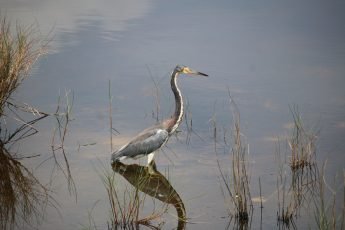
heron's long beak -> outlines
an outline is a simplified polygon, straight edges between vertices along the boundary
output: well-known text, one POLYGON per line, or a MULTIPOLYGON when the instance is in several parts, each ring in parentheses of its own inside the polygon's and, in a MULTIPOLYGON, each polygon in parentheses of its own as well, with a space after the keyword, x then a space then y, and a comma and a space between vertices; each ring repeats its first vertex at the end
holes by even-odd
POLYGON ((207 78, 208 75, 204 73, 197 71, 194 70, 189 68, 185 68, 184 71, 185 74, 190 74, 197 75, 206 76, 207 78))
POLYGON ((203 76, 208 77, 208 75, 204 73, 200 72, 198 72, 195 74, 203 76))

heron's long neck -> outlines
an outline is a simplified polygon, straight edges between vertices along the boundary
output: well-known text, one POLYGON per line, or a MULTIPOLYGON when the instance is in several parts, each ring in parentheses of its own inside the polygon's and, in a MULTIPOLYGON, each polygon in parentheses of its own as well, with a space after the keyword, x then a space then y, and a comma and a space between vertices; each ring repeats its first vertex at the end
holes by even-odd
POLYGON ((181 122, 182 121, 183 113, 183 100, 182 95, 177 85, 177 78, 179 74, 180 73, 175 70, 174 70, 171 77, 171 88, 174 94, 175 100, 175 111, 173 117, 172 116, 173 121, 169 127, 168 130, 168 131, 171 135, 177 128, 181 122))

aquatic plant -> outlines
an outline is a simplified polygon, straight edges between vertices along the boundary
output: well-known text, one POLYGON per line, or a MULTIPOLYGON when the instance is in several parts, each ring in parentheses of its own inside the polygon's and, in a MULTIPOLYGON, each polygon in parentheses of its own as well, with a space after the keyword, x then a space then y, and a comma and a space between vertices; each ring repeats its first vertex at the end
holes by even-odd
POLYGON ((3 115, 4 106, 12 94, 22 82, 34 64, 41 55, 45 53, 46 44, 43 44, 41 39, 37 38, 35 34, 34 26, 24 27, 17 24, 15 33, 11 33, 11 24, 7 21, 6 17, 0 18, 0 116, 3 115))
POLYGON ((49 115, 47 115, 26 104, 20 104, 12 100, 11 96, 19 86, 28 74, 34 63, 44 52, 45 44, 42 44, 40 39, 35 37, 35 31, 33 26, 24 27, 17 24, 14 33, 10 24, 5 17, 1 17, 0 22, 0 127, 0 211, 0 223, 1 229, 9 229, 15 226, 18 217, 25 222, 29 223, 32 216, 36 216, 37 221, 41 215, 40 208, 44 208, 50 198, 48 189, 43 185, 39 181, 30 170, 21 163, 21 159, 34 157, 36 156, 19 156, 9 149, 15 143, 25 138, 35 134, 39 131, 32 125, 49 115), (12 130, 8 130, 6 119, 11 117, 19 122, 19 125, 12 130), (34 114, 35 118, 30 121, 25 121, 18 115, 18 111, 34 114), (15 115, 7 115, 6 109, 15 115))
POLYGON ((327 230, 344 229, 345 213, 345 173, 342 178, 343 182, 342 187, 343 193, 342 202, 338 201, 336 196, 337 190, 330 187, 327 182, 325 176, 326 162, 324 162, 322 167, 319 171, 320 176, 319 177, 316 189, 316 193, 313 197, 313 202, 315 207, 314 212, 314 218, 316 225, 317 229, 323 230, 327 230), (343 210, 340 212, 335 211, 341 209, 343 210), (340 207, 340 209, 337 209, 337 206, 340 207))
POLYGON ((296 170, 311 166, 315 161, 316 148, 315 143, 317 136, 312 132, 307 130, 304 125, 299 111, 297 106, 290 106, 290 110, 292 114, 293 118, 293 129, 292 134, 288 141, 288 144, 290 148, 291 154, 290 166, 293 171, 296 170))
POLYGON ((278 165, 277 182, 278 208, 277 215, 278 225, 282 224, 287 227, 291 225, 296 228, 294 220, 299 216, 299 212, 305 203, 307 206, 315 195, 315 191, 319 177, 316 161, 316 136, 312 131, 307 131, 303 123, 297 106, 289 107, 294 121, 292 135, 283 142, 288 144, 283 154, 284 157, 290 157, 290 161, 287 163, 285 159, 283 161, 281 154, 281 140, 278 139, 276 146, 275 157, 277 167, 278 165), (285 169, 285 164, 290 170, 285 169))
POLYGON ((222 190, 224 196, 229 196, 232 204, 234 206, 236 219, 238 219, 240 223, 247 223, 252 212, 253 207, 249 185, 250 184, 249 167, 249 158, 248 160, 249 150, 245 136, 242 134, 240 124, 240 114, 237 106, 229 94, 230 102, 233 112, 233 116, 232 143, 230 152, 231 156, 231 171, 230 175, 224 172, 218 160, 217 161, 221 179, 223 183, 222 190))
POLYGON ((275 159, 277 167, 277 179, 276 183, 277 189, 277 203, 278 207, 277 214, 277 224, 278 226, 282 225, 287 227, 291 226, 295 227, 294 217, 296 216, 296 212, 298 207, 296 200, 294 200, 292 195, 290 191, 291 191, 287 184, 287 179, 288 175, 284 169, 284 162, 282 158, 280 148, 280 144, 279 139, 276 146, 275 159))

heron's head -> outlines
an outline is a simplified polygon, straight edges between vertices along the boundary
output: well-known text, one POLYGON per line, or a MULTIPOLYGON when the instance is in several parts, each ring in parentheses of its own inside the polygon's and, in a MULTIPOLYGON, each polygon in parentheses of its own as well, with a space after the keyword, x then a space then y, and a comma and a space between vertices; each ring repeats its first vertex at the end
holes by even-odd
POLYGON ((198 75, 204 76, 208 76, 207 74, 197 71, 194 70, 186 66, 177 65, 175 69, 177 72, 185 74, 198 75))

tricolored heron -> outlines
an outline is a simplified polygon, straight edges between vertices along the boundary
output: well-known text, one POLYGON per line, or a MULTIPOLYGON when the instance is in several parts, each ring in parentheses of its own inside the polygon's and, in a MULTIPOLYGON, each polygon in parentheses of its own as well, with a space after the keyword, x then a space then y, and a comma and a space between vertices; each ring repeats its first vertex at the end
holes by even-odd
POLYGON ((176 130, 182 121, 184 109, 183 108, 183 100, 181 92, 177 85, 177 77, 181 74, 199 75, 203 76, 207 76, 209 75, 193 70, 186 66, 177 65, 173 71, 171 75, 171 88, 174 94, 175 100, 175 111, 171 118, 167 119, 160 123, 143 131, 126 144, 113 153, 111 158, 113 163, 114 162, 123 160, 127 158, 131 158, 136 159, 148 155, 148 164, 150 164, 154 156, 154 152, 163 146, 167 142, 169 138, 176 130))

